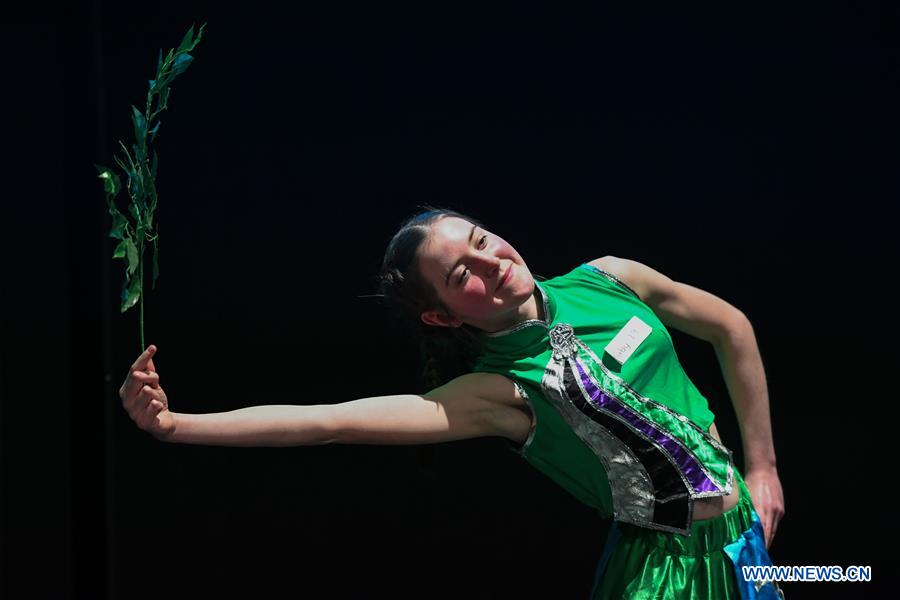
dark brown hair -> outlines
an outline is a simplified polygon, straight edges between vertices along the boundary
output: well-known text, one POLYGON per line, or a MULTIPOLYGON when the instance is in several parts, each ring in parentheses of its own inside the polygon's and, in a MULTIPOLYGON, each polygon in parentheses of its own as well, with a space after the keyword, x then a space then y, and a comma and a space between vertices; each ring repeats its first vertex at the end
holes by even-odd
POLYGON ((440 219, 446 217, 457 217, 484 228, 478 220, 453 210, 424 205, 419 207, 422 211, 404 221, 389 243, 385 253, 378 279, 380 295, 385 303, 403 325, 410 329, 418 339, 425 363, 422 375, 426 386, 431 390, 471 370, 480 352, 480 346, 477 329, 467 324, 456 327, 444 327, 427 325, 419 318, 422 312, 430 310, 440 310, 450 314, 449 310, 441 301, 432 285, 423 277, 419 268, 418 249, 430 234, 431 226, 440 219))

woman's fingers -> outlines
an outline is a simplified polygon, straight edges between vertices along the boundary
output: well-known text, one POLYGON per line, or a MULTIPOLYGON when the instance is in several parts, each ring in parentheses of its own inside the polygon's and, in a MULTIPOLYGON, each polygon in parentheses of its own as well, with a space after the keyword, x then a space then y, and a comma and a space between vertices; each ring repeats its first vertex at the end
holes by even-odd
POLYGON ((774 533, 772 521, 771 511, 767 509, 763 510, 763 514, 759 516, 761 516, 765 538, 765 544, 767 548, 770 546, 772 538, 774 533))
POLYGON ((119 395, 126 407, 130 398, 137 394, 145 382, 140 379, 140 375, 145 375, 156 372, 152 362, 152 357, 156 351, 156 347, 151 344, 138 358, 131 366, 129 373, 119 391, 119 395))
POLYGON ((142 380, 148 375, 138 372, 132 372, 127 377, 120 391, 120 397, 126 408, 130 405, 134 403, 140 394, 143 387, 149 383, 142 380))
POLYGON ((159 395, 159 391, 146 386, 141 391, 141 399, 142 399, 136 420, 142 428, 146 428, 153 424, 157 415, 164 407, 159 395))
POLYGON ((136 360, 131 367, 130 371, 147 371, 150 364, 152 356, 156 353, 156 346, 151 344, 136 360))
POLYGON ((143 404, 145 405, 155 400, 161 402, 160 390, 152 388, 148 385, 146 385, 142 388, 141 393, 145 401, 143 404))
POLYGON ((138 372, 134 372, 134 379, 139 382, 143 385, 149 385, 153 388, 158 389, 159 387, 159 382, 160 378, 158 373, 154 372, 149 374, 138 372))
POLYGON ((163 404, 157 399, 152 399, 147 405, 142 415, 142 420, 141 427, 146 429, 152 426, 155 422, 157 415, 163 410, 163 404))
POLYGON ((784 514, 783 506, 779 507, 777 506, 771 511, 769 528, 765 529, 768 535, 767 541, 770 545, 776 534, 779 523, 784 514))
POLYGON ((143 385, 134 396, 130 406, 126 406, 130 414, 136 419, 144 412, 151 401, 155 399, 159 399, 154 389, 147 385, 143 385))
POLYGON ((776 524, 774 519, 770 519, 768 534, 768 546, 771 546, 772 542, 774 539, 776 531, 776 524))
POLYGON ((174 416, 168 412, 168 400, 160 384, 160 377, 156 370, 152 358, 157 349, 154 345, 150 345, 138 358, 132 365, 126 378, 119 390, 119 395, 123 405, 129 416, 140 429, 147 431, 158 437, 164 437, 171 434, 174 430, 174 416))

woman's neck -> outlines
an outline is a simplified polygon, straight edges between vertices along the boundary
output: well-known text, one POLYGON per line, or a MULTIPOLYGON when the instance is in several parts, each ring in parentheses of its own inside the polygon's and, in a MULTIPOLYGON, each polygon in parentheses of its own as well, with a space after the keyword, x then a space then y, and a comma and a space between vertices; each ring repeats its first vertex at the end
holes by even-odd
POLYGON ((536 284, 533 293, 525 302, 518 306, 515 312, 511 313, 496 321, 488 322, 470 322, 469 324, 482 330, 491 333, 504 330, 521 322, 529 320, 547 320, 543 310, 543 304, 539 296, 540 292, 536 284))

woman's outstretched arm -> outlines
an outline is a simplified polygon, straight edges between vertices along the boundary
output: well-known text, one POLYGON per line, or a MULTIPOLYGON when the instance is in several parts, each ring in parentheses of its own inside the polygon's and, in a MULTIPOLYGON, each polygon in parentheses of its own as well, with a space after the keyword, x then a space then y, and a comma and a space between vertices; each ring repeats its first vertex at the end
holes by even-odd
POLYGON ((152 360, 157 348, 151 345, 133 364, 119 392, 123 406, 137 426, 166 442, 226 446, 292 446, 337 443, 360 444, 411 444, 434 443, 485 436, 499 435, 502 407, 485 399, 480 391, 489 381, 490 375, 478 373, 464 375, 423 395, 405 394, 365 398, 337 404, 305 405, 257 405, 225 412, 200 414, 169 412, 167 398, 152 360))

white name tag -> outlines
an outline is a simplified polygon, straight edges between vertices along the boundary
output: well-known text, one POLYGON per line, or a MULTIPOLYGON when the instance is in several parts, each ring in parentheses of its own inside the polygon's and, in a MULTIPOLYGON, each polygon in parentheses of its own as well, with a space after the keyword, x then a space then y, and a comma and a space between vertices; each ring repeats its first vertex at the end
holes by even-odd
POLYGON ((624 364, 642 342, 648 337, 652 330, 652 328, 634 315, 623 328, 611 341, 604 350, 621 364, 624 364))

